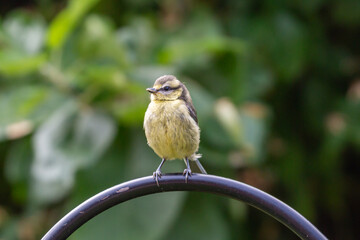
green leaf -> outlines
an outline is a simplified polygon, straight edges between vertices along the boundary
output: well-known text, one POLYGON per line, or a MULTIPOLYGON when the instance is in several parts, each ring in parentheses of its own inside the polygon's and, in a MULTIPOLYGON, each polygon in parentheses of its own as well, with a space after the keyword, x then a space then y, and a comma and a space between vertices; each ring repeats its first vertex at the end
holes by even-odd
POLYGON ((18 52, 10 49, 6 50, 0 52, 0 73, 7 76, 12 77, 17 76, 21 76, 32 73, 38 70, 40 66, 46 62, 47 58, 47 54, 27 55, 22 54, 24 53, 18 52))
POLYGON ((235 39, 227 38, 219 36, 211 36, 207 37, 203 37, 190 39, 177 39, 173 41, 166 45, 160 53, 158 58, 160 63, 177 63, 185 61, 191 61, 192 58, 201 57, 211 54, 215 54, 220 52, 231 51, 237 53, 242 53, 245 48, 243 42, 239 40, 235 39))
POLYGON ((97 3, 100 1, 98 0, 71 0, 66 8, 61 12, 57 16, 50 25, 47 38, 47 45, 51 48, 55 49, 61 47, 71 32, 76 26, 84 15, 97 3))
POLYGON ((258 161, 261 159, 263 151, 263 145, 266 134, 266 122, 268 115, 266 107, 258 103, 245 103, 240 112, 236 107, 229 99, 221 98, 215 103, 215 115, 235 146, 241 150, 247 161, 258 161))
POLYGON ((307 29, 293 16, 286 12, 280 12, 266 17, 262 16, 254 21, 252 21, 252 25, 248 29, 250 37, 251 43, 254 47, 255 53, 262 59, 263 63, 271 67, 279 76, 283 80, 292 80, 301 74, 306 63, 307 57, 306 47, 308 47, 309 39, 307 29))
POLYGON ((4 31, 7 36, 7 44, 11 45, 13 49, 16 49, 24 53, 32 55, 37 53, 43 48, 46 26, 44 19, 38 15, 33 14, 29 12, 21 11, 17 11, 10 14, 5 20, 3 24, 4 31))
POLYGON ((90 109, 80 109, 78 105, 73 102, 69 102, 54 113, 37 131, 34 136, 34 147, 35 157, 32 168, 33 183, 32 198, 36 203, 49 203, 59 201, 73 187, 75 174, 78 169, 93 164, 104 152, 112 141, 115 131, 115 126, 113 120, 103 113, 90 109))
POLYGON ((153 64, 154 60, 154 49, 156 42, 160 37, 157 33, 153 26, 152 22, 145 18, 134 18, 126 27, 121 28, 117 31, 116 36, 117 43, 125 48, 126 52, 126 59, 129 61, 140 64, 151 63, 153 64))
POLYGON ((242 119, 241 119, 238 111, 235 106, 229 99, 223 98, 217 101, 214 107, 215 107, 215 112, 216 116, 234 143, 238 146, 239 146, 243 143, 244 133, 242 122, 242 119))
POLYGON ((53 112, 53 109, 60 105, 61 101, 63 101, 63 97, 59 93, 41 85, 31 84, 33 85, 24 85, 5 88, 0 91, 0 110, 1 114, 0 123, 0 140, 5 139, 14 139, 25 135, 32 131, 33 127, 45 119, 49 114, 53 112))
POLYGON ((244 136, 243 147, 249 160, 257 163, 264 158, 264 149, 265 145, 264 145, 267 134, 267 127, 269 115, 268 110, 265 106, 259 103, 248 103, 243 105, 241 109, 240 114, 242 119, 242 123, 244 131, 244 136))
POLYGON ((94 64, 89 66, 87 66, 79 77, 80 77, 79 83, 85 86, 94 85, 98 88, 105 90, 112 90, 118 92, 126 87, 126 77, 124 73, 120 70, 119 70, 117 66, 111 65, 104 65, 94 64))
POLYGON ((334 2, 334 6, 332 10, 331 14, 333 18, 337 23, 354 27, 359 27, 360 25, 360 2, 356 0, 342 0, 344 1, 334 2))
POLYGON ((203 9, 203 11, 196 12, 179 31, 169 37, 158 53, 157 60, 163 64, 173 64, 177 65, 188 64, 194 68, 193 64, 207 63, 210 58, 212 57, 225 52, 232 52, 238 54, 242 54, 246 47, 245 42, 238 38, 226 37, 222 32, 221 26, 212 13, 203 9))
POLYGON ((14 76, 20 76, 35 72, 47 59, 47 55, 41 52, 44 44, 45 28, 46 28, 44 20, 40 17, 26 12, 17 11, 17 12, 10 14, 5 20, 3 24, 3 36, 0 37, 2 44, 0 44, 0 74, 6 75, 11 77, 14 76))
POLYGON ((105 212, 91 220, 73 234, 70 239, 114 239, 140 239, 157 240, 166 232, 174 221, 174 219, 178 214, 180 209, 179 206, 185 195, 182 193, 178 192, 176 193, 166 193, 144 197, 126 202, 105 212))
POLYGON ((118 43, 114 23, 109 19, 103 16, 93 14, 85 18, 84 22, 81 26, 81 30, 79 32, 76 36, 74 49, 78 55, 80 57, 84 59, 89 60, 95 61, 95 63, 101 65, 105 63, 116 63, 116 67, 123 69, 128 67, 130 60, 125 53, 125 47, 121 44, 118 43))
POLYGON ((30 175, 30 169, 32 158, 32 152, 30 138, 26 138, 21 140, 10 146, 9 152, 6 157, 5 166, 5 174, 7 179, 11 184, 11 196, 14 202, 24 205, 27 201, 30 175))
POLYGON ((206 239, 210 240, 227 239, 231 239, 229 235, 229 227, 227 226, 227 222, 224 216, 221 212, 218 201, 207 193, 191 193, 186 201, 179 217, 169 230, 165 237, 160 239, 167 239, 178 240, 186 238, 191 239, 206 239))
POLYGON ((246 79, 247 80, 243 82, 244 85, 242 89, 241 87, 242 92, 245 96, 244 95, 244 99, 248 100, 251 99, 255 99, 264 95, 270 90, 274 83, 274 81, 272 73, 267 69, 263 66, 257 64, 253 62, 252 62, 247 65, 250 65, 246 67, 244 79, 246 79))

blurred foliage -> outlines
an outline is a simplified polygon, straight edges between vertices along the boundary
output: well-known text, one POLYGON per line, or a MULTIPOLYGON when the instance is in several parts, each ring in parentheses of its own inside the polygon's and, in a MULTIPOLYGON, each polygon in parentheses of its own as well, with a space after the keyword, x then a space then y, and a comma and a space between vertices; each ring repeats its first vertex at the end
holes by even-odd
MULTIPOLYGON (((124 181, 151 174, 161 161, 146 144, 141 123, 150 98, 145 90, 161 75, 174 74, 188 86, 198 113, 202 136, 200 151, 203 155, 202 163, 209 173, 237 179, 266 191, 292 206, 312 222, 331 239, 359 239, 356 223, 360 216, 360 162, 360 4, 359 0, 331 1, 230 1, 176 1, 84 0, 56 1, 46 0, 28 1, 22 0, 0 5, 0 239, 38 239, 61 217, 80 203, 100 191, 124 181)), ((297 239, 292 233, 275 220, 254 209, 232 200, 200 193, 167 193, 134 200, 120 205, 93 219, 74 234, 71 239, 204 239, 297 239)), ((181 160, 164 165, 165 172, 180 172, 185 168, 181 160)))

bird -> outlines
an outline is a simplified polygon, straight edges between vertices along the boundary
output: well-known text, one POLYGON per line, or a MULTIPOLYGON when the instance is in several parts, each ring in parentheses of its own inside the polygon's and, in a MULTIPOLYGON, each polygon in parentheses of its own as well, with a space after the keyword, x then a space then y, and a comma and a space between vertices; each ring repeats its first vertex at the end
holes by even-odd
POLYGON ((200 129, 198 123, 197 113, 193 105, 191 96, 186 86, 173 75, 165 75, 157 78, 152 88, 145 89, 150 93, 151 100, 145 113, 144 122, 144 129, 148 144, 158 156, 162 159, 160 164, 153 174, 153 177, 159 187, 159 179, 162 175, 161 168, 166 161, 177 159, 183 159, 186 165, 183 172, 186 184, 188 181, 188 177, 192 175, 189 160, 194 161, 202 174, 207 174, 206 171, 199 161, 201 154, 197 153, 200 141, 200 129))

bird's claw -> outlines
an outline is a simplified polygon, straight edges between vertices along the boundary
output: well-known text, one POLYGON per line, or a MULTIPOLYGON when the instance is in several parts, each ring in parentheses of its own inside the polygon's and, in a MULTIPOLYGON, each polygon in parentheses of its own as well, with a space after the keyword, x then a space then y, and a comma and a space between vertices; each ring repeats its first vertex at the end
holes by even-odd
POLYGON ((153 180, 154 178, 156 182, 158 187, 159 187, 159 183, 158 179, 161 178, 162 174, 161 171, 157 170, 154 172, 153 173, 153 180))
POLYGON ((185 175, 185 183, 189 182, 188 181, 188 177, 190 176, 191 178, 192 173, 191 169, 187 168, 183 171, 183 175, 185 175))

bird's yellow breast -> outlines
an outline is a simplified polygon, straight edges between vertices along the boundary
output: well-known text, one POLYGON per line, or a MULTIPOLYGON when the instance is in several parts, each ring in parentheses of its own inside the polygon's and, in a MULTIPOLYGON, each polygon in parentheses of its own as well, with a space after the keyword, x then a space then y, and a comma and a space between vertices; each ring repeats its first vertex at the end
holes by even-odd
POLYGON ((177 100, 173 101, 151 101, 145 114, 144 126, 145 132, 149 146, 154 150, 157 155, 168 160, 175 159, 180 159, 192 156, 198 149, 200 138, 200 131, 198 126, 194 119, 190 115, 185 103, 181 100, 177 100))

